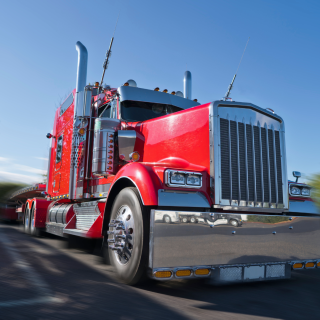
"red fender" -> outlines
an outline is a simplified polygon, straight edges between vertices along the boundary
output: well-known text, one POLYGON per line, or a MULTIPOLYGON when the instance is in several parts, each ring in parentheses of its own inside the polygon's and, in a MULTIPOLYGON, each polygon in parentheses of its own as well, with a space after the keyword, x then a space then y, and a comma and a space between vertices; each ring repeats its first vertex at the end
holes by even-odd
POLYGON ((114 184, 119 180, 124 178, 128 178, 134 183, 138 190, 140 194, 143 204, 149 206, 153 206, 158 205, 158 190, 163 188, 162 183, 159 177, 151 166, 140 163, 133 162, 128 164, 122 168, 116 175, 113 183, 108 193, 110 193, 114 184))
MULTIPOLYGON (((46 226, 47 209, 48 207, 51 203, 51 201, 47 201, 46 199, 41 199, 33 198, 35 199, 31 199, 31 202, 33 202, 34 206, 34 211, 35 227, 38 228, 45 228, 46 226)), ((31 207, 29 203, 29 207, 31 210, 31 207)), ((28 201, 30 201, 30 200, 29 198, 28 201)))

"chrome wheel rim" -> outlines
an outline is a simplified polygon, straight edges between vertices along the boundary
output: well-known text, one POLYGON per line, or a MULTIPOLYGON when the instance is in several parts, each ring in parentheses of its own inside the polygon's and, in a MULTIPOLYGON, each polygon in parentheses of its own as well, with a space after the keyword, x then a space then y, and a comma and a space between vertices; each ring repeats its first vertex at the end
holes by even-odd
POLYGON ((28 213, 29 209, 27 207, 26 211, 25 222, 25 228, 27 231, 29 224, 29 211, 28 213))
POLYGON ((31 233, 34 231, 34 214, 32 214, 31 223, 30 227, 31 233))
POLYGON ((233 226, 237 226, 237 222, 233 220, 231 222, 232 227, 233 226))
POLYGON ((108 233, 110 235, 108 241, 110 244, 109 248, 112 250, 116 258, 116 260, 119 264, 124 265, 128 263, 132 255, 134 243, 134 218, 131 210, 129 206, 125 205, 120 207, 118 211, 115 219, 110 222, 109 226, 111 227, 108 233))

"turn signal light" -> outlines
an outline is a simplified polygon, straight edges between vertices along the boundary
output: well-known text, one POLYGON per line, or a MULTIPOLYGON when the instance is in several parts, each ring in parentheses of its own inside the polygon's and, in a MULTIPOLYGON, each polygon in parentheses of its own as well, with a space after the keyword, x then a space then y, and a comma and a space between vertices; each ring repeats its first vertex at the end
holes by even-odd
POLYGON ((305 268, 314 268, 315 264, 314 262, 309 262, 305 264, 305 268))
POLYGON ((85 133, 85 128, 80 128, 78 131, 78 132, 80 135, 84 135, 85 133))
POLYGON ((172 276, 172 272, 170 271, 158 271, 154 274, 156 278, 170 278, 172 276))
POLYGON ((179 277, 186 277, 191 275, 191 270, 179 270, 177 271, 176 272, 176 276, 179 277))
POLYGON ((140 157, 139 153, 135 151, 136 152, 134 152, 129 155, 129 159, 134 162, 138 161, 140 158, 140 157))
POLYGON ((198 269, 195 271, 195 275, 201 275, 199 276, 209 275, 209 271, 210 273, 209 269, 198 269))
POLYGON ((293 269, 302 269, 303 267, 303 263, 297 263, 293 264, 293 269))

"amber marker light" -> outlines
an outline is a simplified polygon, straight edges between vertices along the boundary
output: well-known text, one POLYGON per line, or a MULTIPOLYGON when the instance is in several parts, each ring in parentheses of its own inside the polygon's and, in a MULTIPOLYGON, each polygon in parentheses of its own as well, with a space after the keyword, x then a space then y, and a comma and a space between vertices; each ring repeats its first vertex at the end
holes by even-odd
POLYGON ((315 267, 315 263, 313 262, 309 262, 305 264, 305 268, 314 268, 315 267))
POLYGON ((303 267, 303 263, 294 263, 293 265, 293 269, 302 269, 303 267))
POLYGON ((205 268, 206 269, 198 269, 195 271, 195 275, 202 276, 209 275, 209 271, 210 273, 209 269, 205 268))
POLYGON ((155 91, 159 91, 160 90, 159 87, 157 87, 153 90, 155 91))
POLYGON ((193 100, 194 102, 198 102, 198 100, 196 99, 193 100))
POLYGON ((80 135, 84 135, 85 133, 85 128, 80 128, 78 131, 78 132, 80 135))
POLYGON ((158 271, 154 274, 156 278, 170 278, 172 276, 172 272, 170 271, 158 271))
POLYGON ((138 161, 140 158, 140 157, 139 153, 135 151, 136 152, 134 152, 129 155, 129 159, 134 162, 138 161))
POLYGON ((191 270, 179 270, 177 271, 176 272, 176 276, 179 277, 187 277, 191 275, 191 270))
POLYGON ((99 82, 95 82, 95 87, 99 87, 99 82))
POLYGON ((320 260, 317 264, 317 267, 320 268, 320 260))
POLYGON ((172 91, 171 94, 174 95, 177 93, 174 91, 172 91))
POLYGON ((122 85, 124 86, 129 86, 129 83, 127 82, 122 85))
POLYGON ((166 89, 164 89, 163 92, 166 93, 169 91, 166 89))

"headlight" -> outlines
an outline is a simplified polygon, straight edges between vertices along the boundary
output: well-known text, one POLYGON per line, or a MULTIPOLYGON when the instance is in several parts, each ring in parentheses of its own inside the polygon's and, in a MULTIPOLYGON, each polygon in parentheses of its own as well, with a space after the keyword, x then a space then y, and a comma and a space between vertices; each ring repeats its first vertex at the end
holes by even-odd
POLYGON ((301 193, 302 195, 306 196, 310 196, 310 189, 308 188, 302 188, 301 193))
POLYGON ((200 188, 202 185, 202 175, 201 173, 189 172, 170 170, 166 170, 165 173, 165 181, 166 185, 173 187, 197 188, 200 188))
POLYGON ((201 186, 201 176, 197 175, 190 174, 188 175, 187 176, 187 185, 200 186, 201 186))
POLYGON ((185 185, 185 182, 186 178, 184 174, 177 172, 173 173, 172 173, 170 177, 170 183, 175 184, 185 185))
POLYGON ((300 189, 297 187, 291 187, 291 194, 294 195, 300 195, 301 193, 300 189))

